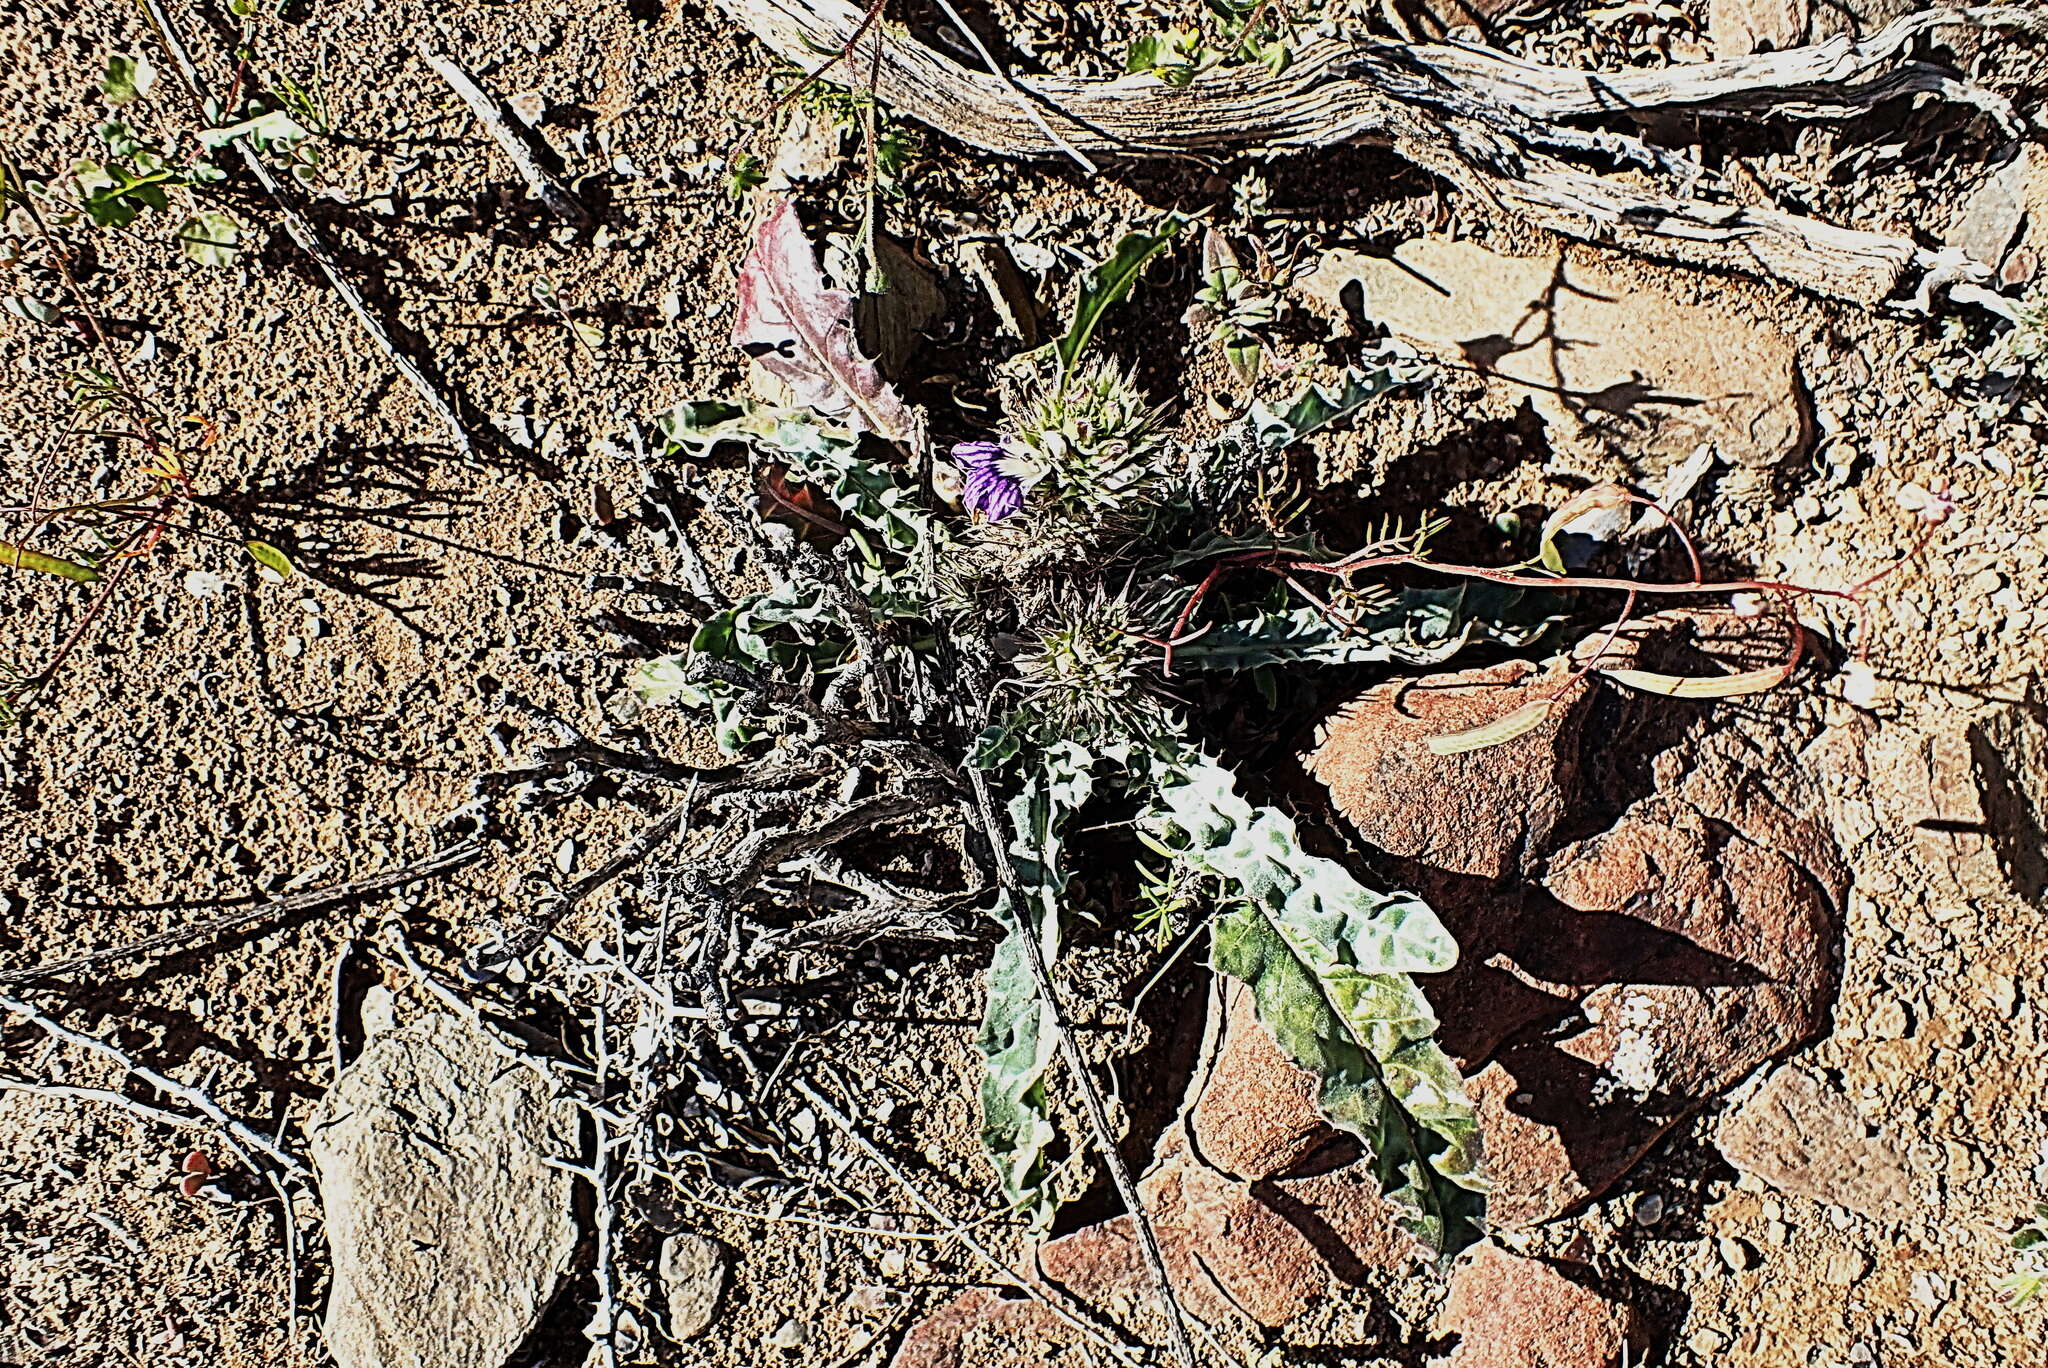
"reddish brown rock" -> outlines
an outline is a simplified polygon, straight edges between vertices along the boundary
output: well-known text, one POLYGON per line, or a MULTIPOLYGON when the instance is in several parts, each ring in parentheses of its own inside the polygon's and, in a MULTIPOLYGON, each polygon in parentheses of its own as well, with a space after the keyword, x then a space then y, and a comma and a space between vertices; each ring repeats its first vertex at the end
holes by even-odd
POLYGON ((987 1289, 971 1289, 942 1306, 912 1328, 890 1362, 892 1368, 995 1368, 1044 1362, 1047 1347, 1070 1342, 1076 1332, 1041 1301, 1020 1296, 1013 1300, 987 1289))
MULTIPOLYGON (((1327 1289, 1331 1272, 1322 1252, 1280 1209, 1247 1185, 1189 1160, 1184 1149, 1176 1149, 1139 1187, 1172 1282, 1184 1311, 1206 1323, 1242 1318, 1268 1328, 1285 1325, 1327 1289)), ((1003 1368, 1042 1363, 1050 1346, 1081 1343, 1084 1334, 1037 1299, 1015 1300, 979 1289, 960 1296, 914 1328, 893 1360, 893 1368, 1003 1368)), ((1130 1217, 1123 1215, 1049 1242, 1039 1253, 1046 1298, 1085 1308, 1087 1315, 1158 1343, 1164 1331, 1150 1278, 1142 1263, 1130 1217)))
POLYGON ((1863 1121, 1847 1100, 1799 1068, 1779 1068, 1719 1129, 1715 1142, 1725 1158, 1738 1170, 1753 1174, 1780 1190, 1841 1206, 1874 1218, 1897 1219, 1912 1210, 1912 1180, 1897 1150, 1885 1141, 1866 1135, 1863 1121))
POLYGON ((1557 691, 1563 675, 1519 660, 1481 669, 1390 683, 1368 691, 1324 724, 1321 740, 1306 765, 1329 789, 1337 808, 1366 841, 1384 850, 1448 872, 1494 879, 1520 872, 1549 837, 1578 787, 1577 741, 1585 684, 1574 685, 1562 695, 1546 721, 1504 744, 1439 756, 1428 749, 1429 738, 1482 726, 1557 691))
MULTIPOLYGON (((1225 981, 1211 997, 1212 1039, 1183 1110, 1183 1125, 1168 1128, 1139 1191, 1184 1310, 1207 1323, 1240 1319, 1271 1329, 1289 1323, 1328 1291, 1332 1279, 1362 1284, 1369 1269, 1407 1266, 1418 1256, 1415 1244, 1396 1227, 1373 1174, 1315 1109, 1313 1081, 1282 1054, 1258 1021, 1248 991, 1225 981)), ((1042 1302, 977 1290, 960 1296, 912 1329, 891 1368, 1005 1368, 1045 1362, 1049 1347, 1076 1344, 1085 1336, 1042 1302)), ((1048 1296, 1158 1343, 1164 1329, 1129 1217, 1124 1215, 1049 1242, 1019 1275, 1039 1279, 1048 1296)))
POLYGON ((1461 1337, 1447 1360, 1447 1368, 1615 1368, 1635 1360, 1631 1311, 1572 1281, 1544 1261, 1516 1256, 1492 1245, 1482 1245, 1455 1271, 1438 1329, 1461 1337))
MULTIPOLYGON (((1616 696, 1596 733, 1585 728, 1580 709, 1507 744, 1443 758, 1428 753, 1422 738, 1493 717, 1539 691, 1528 666, 1508 665, 1372 690, 1348 710, 1312 763, 1362 837, 1405 858, 1397 877, 1432 902, 1462 946, 1460 966, 1427 986, 1444 1019, 1439 1038, 1468 1071, 1486 1145, 1493 1219, 1508 1227, 1551 1219, 1606 1189, 1680 1117, 1821 1030, 1834 989, 1834 949, 1847 878, 1817 786, 1801 774, 1792 727, 1768 714, 1616 696), (1568 816, 1580 835, 1568 841, 1559 824, 1568 816)), ((1645 667, 1687 674, 1755 667, 1784 643, 1724 614, 1660 614, 1629 633, 1645 667)))
MULTIPOLYGON (((1236 980, 1219 980, 1221 1039, 1205 1077, 1194 1082, 1186 1117, 1194 1150, 1203 1163, 1250 1182, 1284 1172, 1337 1134, 1318 1109, 1316 1080, 1289 1060, 1257 1018, 1252 992, 1236 980)), ((1219 1004, 1212 1000, 1212 1021, 1219 1012, 1219 1004)))

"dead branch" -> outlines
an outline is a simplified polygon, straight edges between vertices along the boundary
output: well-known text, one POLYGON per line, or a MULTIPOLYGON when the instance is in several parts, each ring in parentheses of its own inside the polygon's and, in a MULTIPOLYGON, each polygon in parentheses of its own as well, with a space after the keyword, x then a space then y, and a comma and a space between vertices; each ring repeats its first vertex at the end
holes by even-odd
POLYGON ((1421 48, 1430 67, 1539 119, 1552 120, 1601 115, 1634 115, 1670 109, 1717 117, 1853 118, 1894 97, 1923 93, 1980 109, 2016 137, 2024 126, 2008 101, 1933 64, 1899 60, 1917 37, 1940 26, 2005 27, 2041 32, 2048 29, 2048 16, 2017 6, 1961 8, 1935 8, 1904 16, 1864 40, 1844 34, 1807 46, 1698 64, 1609 72, 1587 72, 1547 66, 1476 44, 1452 43, 1421 48))
POLYGON ((859 904, 759 938, 753 947, 757 954, 774 954, 802 947, 860 945, 879 938, 945 941, 963 939, 962 929, 951 912, 979 898, 986 888, 978 878, 971 887, 944 894, 929 894, 906 889, 851 867, 834 852, 820 851, 803 861, 802 872, 824 882, 850 891, 861 899, 859 904))
POLYGON ((532 194, 558 218, 578 228, 588 228, 593 222, 591 215, 541 162, 525 135, 507 119, 497 100, 487 93, 456 63, 435 51, 423 37, 414 44, 417 52, 478 119, 526 182, 532 194))
POLYGON ((183 1130, 210 1130, 210 1123, 203 1119, 153 1106, 109 1089, 39 1082, 0 1074, 0 1092, 14 1092, 48 1099, 96 1103, 124 1110, 150 1123, 183 1130))
MULTIPOLYGON (((1907 17, 1860 43, 1844 37, 1803 48, 1661 71, 1590 73, 1547 67, 1470 45, 1309 42, 1279 77, 1256 66, 1219 69, 1178 90, 1151 78, 1002 77, 970 70, 888 23, 861 40, 872 52, 879 99, 954 138, 999 155, 1038 158, 1082 152, 1142 158, 1288 152, 1352 143, 1380 144, 1459 189, 1558 233, 1673 261, 1774 277, 1818 294, 1869 303, 1899 292, 1911 268, 1926 264, 1914 243, 1774 210, 1711 201, 1694 193, 1701 169, 1625 134, 1570 127, 1566 119, 1675 111, 1724 116, 1850 117, 1896 95, 1919 92, 1969 104, 2014 127, 2007 102, 1934 67, 1898 58, 1917 36, 1939 25, 2048 29, 2048 19, 2020 7, 1935 10, 1907 17), (1649 183, 1591 171, 1565 157, 1639 163, 1651 169, 1649 183)), ((847 0, 719 0, 723 8, 779 55, 808 69, 818 51, 850 41, 865 12, 847 0)))
POLYGON ((52 1037, 107 1059, 128 1074, 197 1112, 241 1146, 266 1156, 292 1177, 311 1178, 310 1170, 299 1159, 224 1111, 203 1092, 141 1064, 114 1044, 66 1027, 29 1004, 6 994, 0 994, 0 1008, 23 1018, 52 1037))
POLYGON ((282 920, 298 914, 364 898, 459 869, 477 858, 481 848, 473 844, 461 844, 409 865, 359 880, 290 893, 218 919, 176 928, 117 947, 96 951, 57 962, 0 972, 0 984, 17 984, 55 976, 106 963, 159 952, 229 931, 261 923, 282 920))

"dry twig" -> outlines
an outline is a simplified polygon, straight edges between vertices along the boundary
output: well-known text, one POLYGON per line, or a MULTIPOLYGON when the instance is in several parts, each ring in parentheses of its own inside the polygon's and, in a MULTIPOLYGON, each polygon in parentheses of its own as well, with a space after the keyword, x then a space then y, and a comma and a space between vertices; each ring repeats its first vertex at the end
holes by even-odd
POLYGON ((522 176, 533 195, 557 217, 577 227, 588 228, 593 218, 537 157, 526 136, 506 118, 497 100, 481 89, 459 65, 435 51, 423 37, 414 44, 420 56, 472 112, 522 176))
POLYGON ((793 1088, 888 1176, 912 1201, 949 1228, 948 1233, 979 1258, 1004 1285, 1016 1288, 1040 1302, 1067 1324, 1120 1358, 1127 1357, 1125 1347, 1109 1341, 1100 1329, 1059 1303, 1045 1288, 1015 1273, 964 1226, 954 1221, 915 1184, 909 1177, 854 1125, 850 1118, 801 1076, 793 1081, 793 1088))
MULTIPOLYGON (((1900 290, 1909 271, 1936 266, 1913 242, 1780 211, 1703 199, 1694 190, 1704 168, 1625 133, 1580 129, 1569 120, 1673 112, 1732 116, 1852 117, 1902 93, 1924 92, 1970 104, 2007 123, 2014 117, 2004 101, 1938 69, 1898 57, 1919 34, 1943 24, 2043 30, 2048 20, 2019 6, 1918 13, 1859 43, 1846 37, 1783 52, 1653 71, 1610 74, 1559 70, 1467 44, 1305 43, 1281 76, 1255 66, 1217 69, 1179 90, 1148 77, 1101 80, 1045 76, 1013 79, 972 71, 886 22, 873 35, 877 95, 894 108, 972 146, 1007 156, 1037 158, 1079 152, 1142 158, 1288 152, 1352 143, 1376 143, 1485 203, 1504 207, 1551 231, 1669 260, 1775 277, 1822 295, 1872 303, 1900 290), (1634 164, 1651 173, 1647 182, 1585 170, 1577 161, 1634 164)), ((719 0, 725 10, 788 61, 845 41, 867 15, 848 0, 719 0)))
POLYGON ((50 963, 0 972, 0 984, 17 984, 52 977, 114 961, 160 952, 229 931, 363 898, 449 872, 467 865, 481 853, 477 845, 464 843, 412 864, 384 873, 321 888, 292 892, 224 917, 168 930, 127 944, 50 963))
POLYGON ((264 1155, 291 1176, 310 1179, 310 1171, 299 1159, 224 1111, 207 1094, 140 1063, 112 1043, 66 1027, 33 1006, 9 995, 0 994, 0 1008, 23 1018, 52 1037, 107 1059, 125 1072, 197 1112, 242 1147, 264 1155))
POLYGON ((1010 845, 989 794, 983 770, 967 770, 981 824, 994 856, 998 880, 1010 895, 1020 919, 1019 927, 1037 990, 1046 1007, 1056 1045, 1080 1095, 1095 1140, 1113 1184, 1130 1215, 1139 1249, 1166 1321, 1170 1346, 1183 1368, 1196 1368, 1197 1362, 1187 1328, 1187 1320, 1165 1264, 1157 1236, 1136 1185, 1116 1145, 1103 1098, 1062 1008, 1036 928, 1030 924, 1027 899, 1021 888, 1009 853, 1010 845))

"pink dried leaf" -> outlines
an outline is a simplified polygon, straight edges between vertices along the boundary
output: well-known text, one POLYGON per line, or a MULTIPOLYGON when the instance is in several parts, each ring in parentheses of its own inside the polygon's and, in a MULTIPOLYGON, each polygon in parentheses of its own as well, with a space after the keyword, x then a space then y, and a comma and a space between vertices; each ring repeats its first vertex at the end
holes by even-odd
POLYGON ((853 325, 853 294, 829 288, 789 200, 780 200, 762 223, 740 274, 733 341, 792 391, 795 401, 858 432, 872 432, 890 441, 907 441, 915 422, 909 409, 858 348, 853 325))

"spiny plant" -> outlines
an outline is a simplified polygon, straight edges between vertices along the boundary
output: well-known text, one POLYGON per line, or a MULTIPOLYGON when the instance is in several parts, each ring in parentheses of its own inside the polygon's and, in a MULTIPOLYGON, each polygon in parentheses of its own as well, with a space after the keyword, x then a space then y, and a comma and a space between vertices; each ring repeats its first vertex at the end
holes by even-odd
MULTIPOLYGON (((1471 645, 1525 648, 1559 631, 1558 588, 1626 592, 1625 624, 1641 594, 1831 594, 1857 604, 1883 574, 1842 592, 1747 580, 1663 585, 1568 574, 1557 539, 1587 509, 1642 500, 1604 486, 1558 509, 1530 560, 1500 568, 1445 564, 1427 554, 1437 524, 1388 528, 1347 555, 1332 553, 1274 469, 1302 439, 1392 394, 1428 383, 1429 369, 1395 343, 1380 344, 1329 387, 1308 386, 1283 405, 1256 402, 1206 441, 1170 439, 1159 405, 1122 361, 1092 351, 1099 323, 1188 225, 1176 215, 1125 237, 1078 281, 1064 334, 1003 366, 1006 409, 996 431, 965 435, 935 460, 926 415, 903 400, 854 342, 854 296, 828 287, 789 202, 775 202, 741 273, 735 339, 784 389, 789 407, 719 400, 685 402, 658 420, 670 456, 692 462, 734 445, 749 452, 771 497, 777 582, 704 619, 686 651, 645 662, 634 674, 639 699, 704 712, 723 748, 773 770, 779 752, 827 719, 864 745, 908 747, 954 791, 995 872, 989 915, 998 928, 980 1032, 982 1140, 1005 1197, 1036 1231, 1048 1228, 1059 1195, 1048 1071, 1062 1038, 1050 974, 1076 910, 1067 845, 1084 806, 1114 806, 1161 868, 1139 865, 1143 930, 1153 934, 1207 906, 1210 963, 1249 985, 1260 1017, 1287 1055, 1315 1077, 1324 1114, 1362 1145, 1398 1220, 1433 1255, 1447 1257, 1482 1233, 1486 1185, 1476 1114, 1414 975, 1451 969, 1459 950, 1437 915, 1413 893, 1371 887, 1345 866, 1304 849, 1292 817, 1263 801, 1227 759, 1232 734, 1190 698, 1197 675, 1245 679, 1273 700, 1300 670, 1333 664, 1433 668, 1471 645), (1388 580, 1394 570, 1449 578, 1447 588, 1388 580)), ((1568 661, 1638 690, 1700 698, 1748 692, 1783 682, 1798 661, 1799 629, 1784 665, 1701 681, 1605 666, 1603 640, 1568 661)), ((1541 722, 1559 694, 1434 744, 1445 752, 1498 744, 1541 722)))
MULTIPOLYGON (((202 128, 182 131, 166 142, 144 135, 122 111, 148 102, 158 82, 155 68, 146 56, 113 54, 107 60, 100 93, 112 112, 94 128, 102 152, 75 160, 67 175, 39 178, 10 173, 6 188, 10 199, 36 198, 58 227, 80 219, 102 228, 127 229, 145 214, 168 214, 176 203, 186 210, 173 232, 180 252, 202 265, 231 265, 243 246, 244 228, 234 215, 208 197, 229 175, 211 157, 238 140, 282 165, 301 183, 310 184, 319 165, 310 130, 276 101, 238 97, 233 109, 211 98, 204 104, 202 128)), ((314 102, 294 87, 295 101, 310 113, 314 102)))
POLYGON ((703 708, 728 750, 773 749, 774 719, 760 714, 760 676, 824 697, 854 667, 900 679, 942 670, 955 681, 920 727, 1003 795, 1008 822, 996 854, 1013 869, 990 913, 1004 932, 991 963, 982 1031, 984 1142, 1008 1200, 1042 1230, 1055 1208, 1047 1076, 1056 1038, 1031 951, 1055 960, 1071 909, 1063 851, 1075 813, 1095 799, 1123 804, 1177 881, 1199 880, 1223 909, 1212 928, 1215 964, 1249 983, 1280 1043, 1319 1078, 1326 1112, 1368 1148, 1406 1226, 1433 1251, 1448 1254, 1477 1237, 1483 1194, 1476 1124, 1456 1069, 1434 1041, 1435 1015, 1408 975, 1449 969, 1457 949, 1436 915, 1414 896, 1365 888, 1343 866, 1303 851, 1287 815, 1253 800, 1161 676, 1168 654, 1173 672, 1252 673, 1323 661, 1433 661, 1471 640, 1528 640, 1547 624, 1520 611, 1514 594, 1383 593, 1359 618, 1338 623, 1285 593, 1226 594, 1216 627, 1177 641, 1175 628, 1197 604, 1187 568, 1275 539, 1229 540, 1216 530, 1251 489, 1246 470, 1391 391, 1423 382, 1424 368, 1396 347, 1378 351, 1333 390, 1311 390, 1280 410, 1257 405, 1214 442, 1193 450, 1168 438, 1159 406, 1141 394, 1126 364, 1089 352, 1097 324, 1186 226, 1178 217, 1128 237, 1080 282, 1066 333, 1015 364, 1004 431, 956 445, 962 511, 934 508, 911 461, 889 458, 890 437, 909 445, 919 424, 852 348, 847 299, 827 299, 786 204, 772 212, 742 280, 741 340, 752 349, 775 331, 788 343, 773 359, 816 383, 813 411, 724 403, 686 403, 661 421, 672 453, 693 460, 730 441, 825 496, 849 532, 830 552, 858 599, 852 606, 829 578, 797 575, 704 622, 687 653, 647 662, 636 675, 642 700, 703 708), (1054 532, 1093 549, 1091 558, 1034 554, 1054 532), (1010 543, 1010 527, 1032 527, 1034 536, 1010 543))

